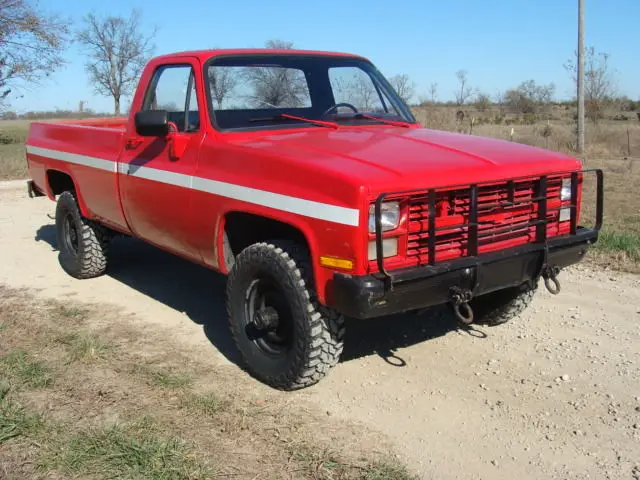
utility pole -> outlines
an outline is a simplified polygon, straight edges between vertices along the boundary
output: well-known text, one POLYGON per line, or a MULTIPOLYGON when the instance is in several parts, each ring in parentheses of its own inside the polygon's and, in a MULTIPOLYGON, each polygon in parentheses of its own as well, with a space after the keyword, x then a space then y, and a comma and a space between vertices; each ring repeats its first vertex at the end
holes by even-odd
POLYGON ((579 154, 584 154, 585 142, 585 116, 584 93, 584 34, 584 0, 578 0, 578 28, 577 71, 577 92, 578 114, 577 145, 579 154))

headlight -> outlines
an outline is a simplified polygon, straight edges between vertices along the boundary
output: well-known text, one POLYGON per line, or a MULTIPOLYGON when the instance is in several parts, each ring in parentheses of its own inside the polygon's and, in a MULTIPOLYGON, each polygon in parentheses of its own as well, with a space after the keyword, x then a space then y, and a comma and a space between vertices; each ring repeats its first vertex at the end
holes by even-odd
POLYGON ((561 201, 566 201, 571 200, 571 180, 569 179, 563 179, 562 182, 561 193, 560 198, 561 196, 561 201))
MULTIPOLYGON (((397 228, 399 224, 400 212, 399 202, 386 202, 381 204, 381 223, 382 231, 388 231, 397 228)), ((369 211, 369 219, 368 224, 370 233, 375 233, 376 229, 375 218, 375 205, 371 204, 369 211)))
MULTIPOLYGON (((382 241, 383 258, 386 258, 396 256, 398 252, 398 238, 387 238, 382 241)), ((370 241, 368 247, 368 258, 371 262, 371 260, 377 260, 376 241, 370 241)))

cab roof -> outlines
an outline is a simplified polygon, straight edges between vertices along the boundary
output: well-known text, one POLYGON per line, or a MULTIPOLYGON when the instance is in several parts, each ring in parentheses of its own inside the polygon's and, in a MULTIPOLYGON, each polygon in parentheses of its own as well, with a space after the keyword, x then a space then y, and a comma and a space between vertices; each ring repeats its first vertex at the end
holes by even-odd
POLYGON ((163 61, 178 57, 182 57, 186 56, 198 58, 202 63, 211 58, 216 56, 237 55, 310 55, 324 56, 347 57, 368 60, 364 57, 348 53, 307 50, 285 49, 276 49, 261 48, 257 49, 221 49, 199 50, 178 52, 159 56, 153 59, 163 61))

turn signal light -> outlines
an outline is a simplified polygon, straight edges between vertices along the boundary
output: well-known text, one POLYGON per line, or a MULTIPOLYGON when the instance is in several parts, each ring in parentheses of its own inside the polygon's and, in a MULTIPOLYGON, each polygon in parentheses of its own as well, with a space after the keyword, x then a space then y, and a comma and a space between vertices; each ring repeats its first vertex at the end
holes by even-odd
POLYGON ((327 267, 336 268, 348 270, 353 270, 353 261, 334 257, 326 256, 320 256, 320 265, 327 267))

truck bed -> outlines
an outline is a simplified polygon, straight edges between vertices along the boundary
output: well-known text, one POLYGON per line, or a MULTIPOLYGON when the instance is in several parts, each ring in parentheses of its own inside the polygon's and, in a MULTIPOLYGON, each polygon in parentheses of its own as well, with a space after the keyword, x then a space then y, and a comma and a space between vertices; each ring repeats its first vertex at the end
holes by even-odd
POLYGON ((58 193, 50 186, 56 182, 47 181, 47 176, 55 176, 57 171, 65 173, 75 180, 75 190, 83 215, 97 220, 111 227, 126 232, 127 226, 121 210, 118 190, 117 163, 122 146, 126 123, 126 118, 107 118, 103 119, 71 120, 60 122, 35 122, 31 124, 26 146, 27 159, 30 175, 38 189, 52 198, 58 193))
POLYGON ((94 118, 84 119, 66 120, 55 122, 57 124, 62 124, 68 126, 93 127, 100 128, 104 128, 124 131, 126 127, 127 121, 127 117, 120 117, 114 118, 108 117, 110 118, 94 118))

